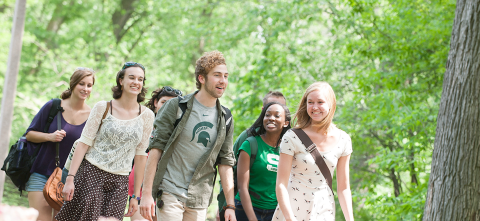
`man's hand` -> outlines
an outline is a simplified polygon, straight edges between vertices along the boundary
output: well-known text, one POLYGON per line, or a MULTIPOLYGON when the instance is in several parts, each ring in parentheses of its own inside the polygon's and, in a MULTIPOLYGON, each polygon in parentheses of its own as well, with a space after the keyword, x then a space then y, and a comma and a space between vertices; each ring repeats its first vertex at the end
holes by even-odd
POLYGON ((152 196, 150 194, 148 195, 142 195, 142 199, 140 205, 140 213, 142 217, 150 221, 153 221, 153 218, 151 217, 155 216, 155 204, 152 196))
POLYGON ((220 217, 219 210, 217 210, 216 215, 216 221, 220 221, 220 217))
POLYGON ((232 209, 226 209, 225 212, 225 220, 228 221, 236 221, 235 211, 232 209))

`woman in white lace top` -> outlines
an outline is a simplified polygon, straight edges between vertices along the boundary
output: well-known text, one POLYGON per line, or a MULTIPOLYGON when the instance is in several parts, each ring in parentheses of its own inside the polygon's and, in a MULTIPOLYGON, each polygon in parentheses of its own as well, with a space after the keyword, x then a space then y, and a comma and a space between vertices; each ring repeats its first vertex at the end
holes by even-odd
POLYGON ((63 192, 65 202, 55 219, 60 221, 67 220, 96 220, 101 216, 114 217, 122 221, 124 214, 128 190, 128 176, 133 158, 136 165, 134 191, 135 196, 130 200, 127 216, 131 216, 136 211, 138 206, 137 202, 140 191, 147 155, 145 151, 148 146, 148 140, 153 127, 154 114, 151 110, 139 104, 145 99, 146 89, 144 88, 145 70, 142 65, 134 62, 127 62, 117 74, 116 81, 117 85, 112 88, 114 100, 98 102, 93 108, 80 138, 75 142, 76 148, 73 156, 63 192))

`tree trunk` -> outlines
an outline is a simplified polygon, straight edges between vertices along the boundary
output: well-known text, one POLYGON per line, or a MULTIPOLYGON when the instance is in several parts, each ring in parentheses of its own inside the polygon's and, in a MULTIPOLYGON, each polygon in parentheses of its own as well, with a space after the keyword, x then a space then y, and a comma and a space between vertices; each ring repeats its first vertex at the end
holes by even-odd
POLYGON ((124 30, 128 20, 132 17, 132 13, 133 15, 135 9, 133 5, 137 0, 121 0, 121 2, 120 7, 116 9, 112 16, 112 22, 114 30, 113 31, 116 38, 117 45, 121 40, 127 31, 124 30))
MULTIPOLYGON (((6 157, 9 149, 9 142, 10 138, 14 107, 14 103, 17 85, 17 80, 22 49, 22 41, 24 33, 26 6, 26 0, 17 0, 15 6, 15 13, 13 19, 13 25, 8 59, 3 90, 3 95, 0 109, 0 153, 1 165, 3 165, 3 161, 6 157)), ((5 179, 5 173, 0 170, 0 205, 2 201, 5 179)))
POLYGON ((453 27, 449 54, 444 79, 442 96, 439 110, 432 162, 432 166, 423 220, 428 221, 448 221, 455 220, 480 221, 480 0, 458 0, 453 27))

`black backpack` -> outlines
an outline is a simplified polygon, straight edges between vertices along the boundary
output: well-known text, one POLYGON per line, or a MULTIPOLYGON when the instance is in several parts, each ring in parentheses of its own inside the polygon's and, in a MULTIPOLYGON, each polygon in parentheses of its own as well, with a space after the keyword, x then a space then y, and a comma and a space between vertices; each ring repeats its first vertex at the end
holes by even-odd
MULTIPOLYGON (((35 144, 35 152, 31 155, 29 155, 26 143, 25 133, 16 143, 12 145, 6 158, 1 169, 1 170, 5 171, 6 175, 10 178, 15 185, 19 190, 21 194, 25 190, 25 186, 31 174, 30 171, 33 164, 37 156, 39 149, 40 144, 35 144)), ((49 127, 58 111, 63 111, 63 108, 59 105, 61 104, 61 100, 57 98, 53 99, 53 103, 48 116, 47 122, 43 131, 44 133, 48 132, 49 127)))

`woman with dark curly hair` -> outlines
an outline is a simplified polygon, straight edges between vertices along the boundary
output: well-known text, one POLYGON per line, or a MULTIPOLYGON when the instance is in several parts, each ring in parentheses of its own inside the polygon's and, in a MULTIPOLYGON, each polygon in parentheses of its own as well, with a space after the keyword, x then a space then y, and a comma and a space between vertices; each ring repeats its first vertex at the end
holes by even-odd
POLYGON ((182 92, 169 86, 164 86, 164 87, 156 89, 156 90, 152 92, 152 96, 150 100, 147 102, 145 106, 150 109, 156 114, 163 104, 167 101, 178 96, 182 96, 182 92))
MULTIPOLYGON (((148 146, 149 138, 153 128, 154 112, 139 103, 145 101, 146 88, 144 88, 145 80, 145 69, 141 64, 133 62, 127 62, 117 74, 116 85, 112 89, 114 99, 110 101, 100 101, 93 107, 81 136, 74 144, 76 148, 74 152, 63 192, 65 202, 56 217, 58 221, 77 220, 98 220, 99 216, 112 217, 123 220, 128 192, 128 176, 131 169, 132 158, 137 166, 135 181, 135 195, 139 196, 147 155, 145 151, 148 146)), ((138 197, 132 197, 129 203, 129 209, 126 217, 134 214, 138 207, 138 197)))
POLYGON ((238 221, 256 220, 263 221, 271 221, 277 205, 277 201, 275 191, 277 171, 279 155, 279 145, 283 135, 290 127, 291 116, 289 110, 284 104, 275 101, 266 104, 258 118, 252 126, 248 129, 248 133, 252 135, 255 140, 247 139, 239 149, 239 155, 237 165, 238 192, 235 198, 235 215, 238 221), (257 152, 253 162, 250 162, 252 158, 252 145, 250 141, 257 143, 257 152))
MULTIPOLYGON (((178 96, 182 96, 182 92, 169 86, 164 86, 164 87, 156 89, 156 90, 152 92, 152 96, 145 106, 150 109, 156 114, 166 101, 167 101, 178 96)), ((133 166, 131 173, 130 171, 129 180, 129 199, 133 197, 135 197, 134 192, 134 184, 135 170, 135 166, 133 166)), ((134 220, 142 220, 144 219, 141 215, 139 211, 137 211, 129 218, 133 221, 134 220)), ((140 200, 137 202, 140 203, 140 200)), ((141 198, 141 194, 139 197, 141 198)), ((153 130, 152 133, 153 135, 153 130)))

